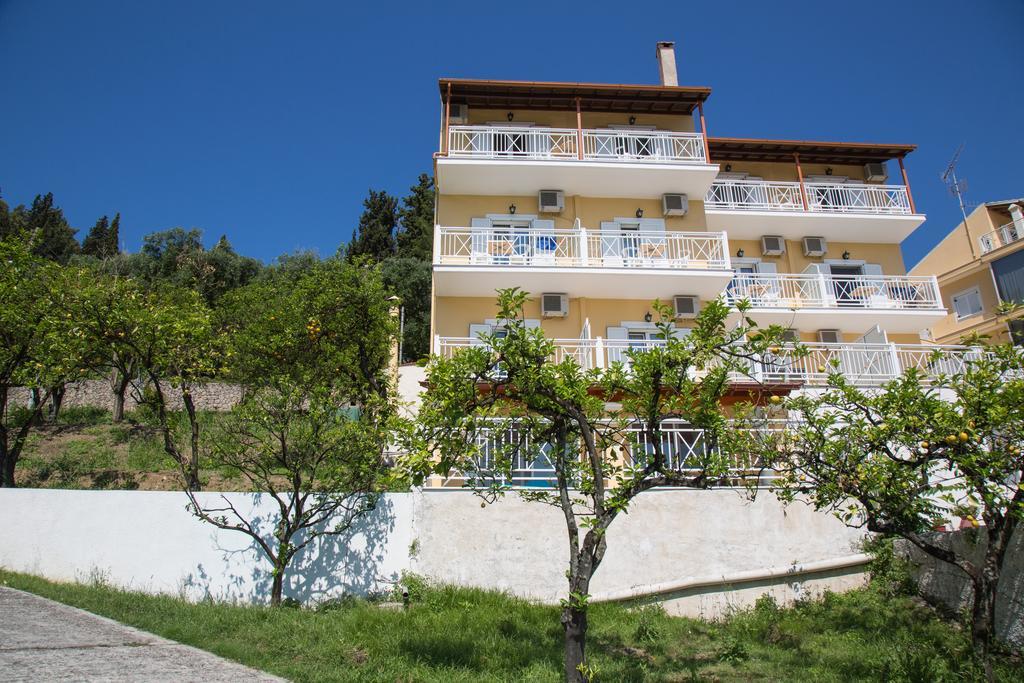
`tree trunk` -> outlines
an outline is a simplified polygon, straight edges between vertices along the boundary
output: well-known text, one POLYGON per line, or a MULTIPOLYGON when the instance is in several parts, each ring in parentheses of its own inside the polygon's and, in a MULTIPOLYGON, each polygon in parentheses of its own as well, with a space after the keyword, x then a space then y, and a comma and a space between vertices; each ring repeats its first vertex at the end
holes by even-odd
POLYGON ((585 650, 587 630, 588 626, 586 609, 579 609, 567 605, 563 610, 561 620, 564 627, 564 656, 565 680, 570 683, 586 683, 588 679, 582 670, 586 664, 585 650))
POLYGON ((972 610, 971 636, 973 649, 983 664, 987 681, 994 681, 994 676, 990 654, 990 649, 994 634, 994 622, 996 593, 997 583, 989 580, 988 576, 984 576, 973 582, 974 596, 972 610))
POLYGON ((51 389, 50 413, 50 421, 55 422, 58 420, 63 401, 66 391, 66 384, 63 383, 56 386, 51 389))
POLYGON ((7 447, 3 446, 0 450, 0 488, 14 488, 16 485, 14 477, 15 469, 15 459, 12 453, 10 453, 7 447))
POLYGON ((112 383, 114 396, 113 419, 114 423, 123 421, 125 410, 125 398, 130 380, 128 374, 122 374, 115 369, 112 383))
POLYGON ((43 401, 42 394, 38 387, 32 387, 30 393, 30 408, 35 411, 31 418, 34 425, 40 425, 42 422, 42 411, 39 409, 43 401))
POLYGON ((570 683, 588 683, 590 679, 587 669, 586 644, 588 625, 587 605, 586 601, 589 596, 589 585, 595 568, 592 557, 586 548, 588 544, 584 543, 585 548, 580 550, 569 577, 569 595, 562 612, 561 619, 564 629, 564 664, 566 680, 570 683))
POLYGON ((182 394, 183 398, 183 402, 188 416, 190 428, 190 449, 187 479, 187 485, 190 490, 197 491, 201 489, 201 485, 199 479, 199 426, 197 418, 195 406, 191 393, 187 390, 183 390, 182 394))
POLYGON ((282 599, 284 572, 283 568, 279 568, 275 567, 273 578, 271 593, 271 607, 278 607, 281 605, 282 599))

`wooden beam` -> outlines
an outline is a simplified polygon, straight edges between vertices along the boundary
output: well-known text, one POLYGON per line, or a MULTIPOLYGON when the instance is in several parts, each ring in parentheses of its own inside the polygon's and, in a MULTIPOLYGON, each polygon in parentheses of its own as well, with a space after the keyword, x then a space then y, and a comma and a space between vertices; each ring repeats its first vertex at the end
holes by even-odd
POLYGON ((582 129, 581 104, 580 96, 575 98, 576 111, 577 133, 578 157, 579 160, 583 160, 584 156, 584 145, 582 129))
POLYGON ((805 185, 800 162, 800 156, 798 152, 793 154, 796 166, 804 212, 808 210, 808 203, 805 185))
POLYGON ((449 133, 450 111, 451 88, 451 84, 449 81, 447 88, 447 92, 445 98, 443 135, 442 146, 442 154, 447 157, 449 149, 449 133))
MULTIPOLYGON (((903 156, 899 156, 898 159, 898 163, 900 168, 903 181, 906 188, 911 213, 916 214, 916 210, 907 173, 905 168, 903 156)), ((972 247, 973 249, 973 242, 972 247)))
POLYGON ((708 137, 702 102, 698 101, 697 105, 699 112, 699 117, 705 154, 705 163, 711 163, 710 157, 708 137))

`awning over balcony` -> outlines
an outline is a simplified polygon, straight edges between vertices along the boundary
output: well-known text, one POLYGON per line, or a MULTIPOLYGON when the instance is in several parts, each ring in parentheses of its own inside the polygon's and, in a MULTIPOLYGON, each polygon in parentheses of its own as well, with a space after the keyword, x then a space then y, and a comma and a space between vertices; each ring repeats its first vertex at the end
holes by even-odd
POLYGON ((698 104, 706 100, 711 92, 711 88, 673 86, 543 82, 461 79, 439 79, 439 87, 442 99, 450 92, 452 103, 464 103, 475 108, 575 111, 577 97, 584 112, 634 112, 660 114, 691 114, 698 104))
POLYGON ((903 157, 916 149, 916 145, 782 140, 746 138, 709 137, 708 141, 711 161, 732 161, 792 162, 796 153, 804 163, 841 164, 855 164, 878 163, 903 157))

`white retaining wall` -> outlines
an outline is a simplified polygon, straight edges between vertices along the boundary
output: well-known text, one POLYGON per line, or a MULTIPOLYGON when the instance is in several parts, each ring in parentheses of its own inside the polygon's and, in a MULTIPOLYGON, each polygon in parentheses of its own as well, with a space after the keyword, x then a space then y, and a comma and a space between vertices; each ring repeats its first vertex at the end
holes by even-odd
MULTIPOLYGON (((731 606, 746 606, 764 592, 772 592, 782 603, 823 588, 842 589, 863 582, 863 560, 856 559, 861 533, 799 503, 786 508, 765 492, 752 503, 739 492, 725 489, 704 491, 663 490, 644 493, 609 529, 609 549, 591 587, 596 599, 619 597, 631 591, 643 594, 657 585, 655 599, 677 614, 716 616, 731 606), (829 560, 845 566, 829 570, 829 560)), ((269 566, 245 535, 216 529, 192 517, 185 509, 185 495, 175 492, 92 491, 0 489, 0 566, 59 580, 88 580, 98 576, 115 585, 146 591, 175 593, 192 598, 262 601, 270 589, 269 566)), ((346 593, 365 594, 386 589, 406 570, 448 583, 499 589, 548 603, 563 597, 568 553, 563 519, 559 509, 521 500, 514 495, 481 509, 481 500, 469 491, 429 490, 386 495, 376 511, 362 520, 349 540, 321 539, 296 558, 284 592, 301 601, 317 601, 346 593)), ((253 494, 226 494, 234 504, 255 508, 272 525, 273 500, 253 494)), ((221 494, 205 493, 200 495, 214 502, 221 494)))

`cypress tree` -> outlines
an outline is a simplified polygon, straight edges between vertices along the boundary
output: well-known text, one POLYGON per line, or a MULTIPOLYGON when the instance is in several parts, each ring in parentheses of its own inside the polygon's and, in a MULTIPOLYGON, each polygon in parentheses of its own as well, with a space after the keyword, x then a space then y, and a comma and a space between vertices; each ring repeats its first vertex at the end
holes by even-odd
POLYGON ((357 256, 368 256, 378 262, 395 255, 395 233, 398 222, 398 214, 397 199, 386 192, 370 189, 367 197, 364 201, 364 210, 360 218, 358 228, 346 250, 346 256, 350 259, 357 256))
POLYGON ((412 258, 427 262, 431 262, 433 243, 434 213, 434 201, 433 180, 426 174, 420 174, 417 185, 410 188, 410 194, 403 198, 403 205, 400 211, 400 229, 397 236, 397 244, 398 256, 412 258))
POLYGON ((107 216, 105 215, 96 221, 94 225, 89 231, 82 243, 82 253, 86 255, 102 259, 107 256, 107 247, 109 239, 110 226, 107 216))

